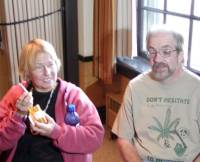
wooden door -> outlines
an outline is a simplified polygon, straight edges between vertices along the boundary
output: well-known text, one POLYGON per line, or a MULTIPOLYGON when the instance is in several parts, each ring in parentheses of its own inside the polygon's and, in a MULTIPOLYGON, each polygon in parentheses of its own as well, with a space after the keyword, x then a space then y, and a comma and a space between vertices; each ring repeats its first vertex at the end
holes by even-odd
MULTIPOLYGON (((3 95, 4 95, 11 85, 11 76, 9 62, 9 58, 7 48, 6 39, 7 41, 6 34, 6 30, 5 26, 0 26, 0 99, 1 99, 3 95)), ((4 10, 3 5, 4 7, 3 1, 0 1, 0 23, 3 22, 4 22, 5 17, 4 10)))
POLYGON ((9 65, 8 59, 4 50, 2 49, 0 49, 0 100, 2 97, 11 85, 10 80, 10 72, 8 64, 9 65))

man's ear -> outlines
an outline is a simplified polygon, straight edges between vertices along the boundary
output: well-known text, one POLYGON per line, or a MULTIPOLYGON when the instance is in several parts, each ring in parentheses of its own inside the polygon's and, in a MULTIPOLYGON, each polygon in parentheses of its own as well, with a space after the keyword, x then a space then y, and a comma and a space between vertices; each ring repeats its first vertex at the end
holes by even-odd
POLYGON ((184 54, 182 50, 180 53, 179 51, 178 58, 178 63, 183 64, 184 62, 184 54))

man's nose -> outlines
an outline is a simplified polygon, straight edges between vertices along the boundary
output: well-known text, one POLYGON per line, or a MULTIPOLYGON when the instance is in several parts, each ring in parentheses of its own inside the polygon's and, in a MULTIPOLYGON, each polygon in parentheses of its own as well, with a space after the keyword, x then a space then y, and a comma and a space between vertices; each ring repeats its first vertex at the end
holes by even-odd
POLYGON ((160 53, 158 52, 157 52, 154 58, 155 63, 156 62, 160 62, 164 60, 164 59, 160 53))

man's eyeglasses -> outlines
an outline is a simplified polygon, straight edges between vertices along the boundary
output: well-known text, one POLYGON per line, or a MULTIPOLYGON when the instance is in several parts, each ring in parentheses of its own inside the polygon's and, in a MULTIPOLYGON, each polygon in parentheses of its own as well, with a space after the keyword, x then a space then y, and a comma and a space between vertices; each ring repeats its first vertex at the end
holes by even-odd
POLYGON ((159 54, 159 56, 161 56, 163 58, 167 58, 171 57, 173 52, 178 50, 176 49, 161 49, 157 50, 153 49, 149 49, 147 53, 148 57, 153 58, 157 55, 159 54))

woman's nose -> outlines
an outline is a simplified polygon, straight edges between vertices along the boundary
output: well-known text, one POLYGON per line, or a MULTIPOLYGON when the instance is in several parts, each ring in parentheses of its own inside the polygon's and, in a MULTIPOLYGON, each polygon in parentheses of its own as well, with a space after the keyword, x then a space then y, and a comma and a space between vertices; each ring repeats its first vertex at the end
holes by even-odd
POLYGON ((49 68, 46 66, 44 66, 44 72, 45 74, 49 74, 50 72, 50 68, 49 68))

